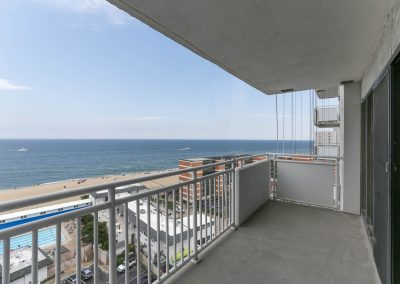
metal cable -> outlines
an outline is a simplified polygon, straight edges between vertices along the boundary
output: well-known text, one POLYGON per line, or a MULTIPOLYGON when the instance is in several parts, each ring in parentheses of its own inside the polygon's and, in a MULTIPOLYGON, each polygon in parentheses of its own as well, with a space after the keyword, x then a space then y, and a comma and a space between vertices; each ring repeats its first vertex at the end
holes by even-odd
POLYGON ((276 104, 275 108, 276 112, 276 152, 279 153, 279 129, 278 112, 278 103, 277 94, 275 94, 275 98, 276 104))

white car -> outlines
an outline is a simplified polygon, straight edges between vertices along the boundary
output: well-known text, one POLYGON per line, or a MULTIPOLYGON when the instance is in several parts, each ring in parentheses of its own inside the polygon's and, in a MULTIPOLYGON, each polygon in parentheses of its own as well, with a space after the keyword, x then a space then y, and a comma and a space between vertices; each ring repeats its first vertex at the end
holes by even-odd
MULTIPOLYGON (((136 261, 133 256, 134 255, 130 255, 129 258, 129 264, 128 262, 129 268, 133 266, 135 263, 136 265, 136 261)), ((125 271, 126 268, 125 261, 123 261, 125 262, 117 267, 117 271, 121 273, 125 271)))

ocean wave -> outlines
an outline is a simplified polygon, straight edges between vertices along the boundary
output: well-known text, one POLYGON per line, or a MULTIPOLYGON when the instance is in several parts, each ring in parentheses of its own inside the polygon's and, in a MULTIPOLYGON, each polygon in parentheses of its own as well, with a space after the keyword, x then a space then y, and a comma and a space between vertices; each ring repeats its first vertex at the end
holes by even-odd
POLYGON ((191 148, 187 147, 185 148, 177 148, 163 149, 159 149, 153 151, 184 151, 191 150, 191 148))
POLYGON ((25 148, 21 148, 16 150, 18 152, 26 152, 29 150, 25 148))

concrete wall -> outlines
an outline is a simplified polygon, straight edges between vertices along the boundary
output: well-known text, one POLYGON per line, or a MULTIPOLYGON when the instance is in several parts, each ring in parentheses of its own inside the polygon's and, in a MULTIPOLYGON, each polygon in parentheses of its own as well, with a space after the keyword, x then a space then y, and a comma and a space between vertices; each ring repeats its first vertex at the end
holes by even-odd
POLYGON ((350 84, 346 84, 340 87, 340 104, 341 126, 341 145, 340 149, 343 160, 341 164, 342 176, 341 185, 341 207, 342 211, 355 214, 360 214, 360 173, 361 129, 361 103, 360 98, 361 86, 360 82, 355 82, 350 84))
POLYGON ((336 179, 334 171, 335 171, 335 163, 330 164, 316 161, 312 162, 291 161, 277 160, 277 174, 278 178, 277 185, 277 198, 282 199, 307 203, 334 208, 336 207, 336 198, 335 189, 336 179))
POLYGON ((392 8, 388 15, 388 16, 384 25, 382 28, 382 32, 380 36, 377 40, 377 45, 375 51, 371 56, 371 61, 366 70, 364 74, 362 79, 361 90, 361 95, 363 99, 366 96, 378 77, 382 72, 387 64, 388 64, 398 48, 400 43, 400 0, 395 0, 392 8))
POLYGON ((269 199, 270 194, 269 189, 270 191, 271 167, 270 169, 271 161, 265 159, 264 161, 256 162, 243 167, 235 169, 235 225, 238 226, 249 217, 269 199))

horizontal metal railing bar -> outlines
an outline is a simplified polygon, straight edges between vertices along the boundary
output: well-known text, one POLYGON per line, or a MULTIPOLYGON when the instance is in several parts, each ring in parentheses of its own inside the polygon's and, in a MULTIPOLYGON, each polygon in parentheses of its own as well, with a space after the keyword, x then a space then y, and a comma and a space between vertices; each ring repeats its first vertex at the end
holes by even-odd
POLYGON ((311 161, 293 160, 277 159, 276 162, 279 163, 289 163, 300 164, 317 165, 327 165, 331 166, 332 165, 336 165, 336 160, 324 161, 317 160, 311 161))
MULTIPOLYGON (((300 154, 292 153, 267 153, 268 156, 274 156, 289 157, 294 157, 292 156, 301 157, 309 157, 325 159, 343 159, 343 157, 341 156, 325 156, 310 154, 298 153, 300 154)), ((278 158, 280 157, 276 157, 278 158)))
POLYGON ((42 228, 50 226, 85 215, 104 210, 111 208, 112 206, 111 202, 106 202, 101 204, 95 205, 58 215, 23 224, 18 226, 12 227, 6 229, 0 230, 0 241, 8 237, 17 236, 28 232, 34 229, 38 228, 42 228))
POLYGON ((271 160, 260 160, 262 161, 257 161, 250 164, 244 165, 242 167, 238 167, 236 168, 240 171, 243 170, 259 165, 261 163, 271 162, 269 161, 271 160))
POLYGON ((166 186, 141 192, 134 195, 116 199, 115 203, 116 205, 120 205, 127 202, 132 202, 138 199, 142 199, 147 197, 150 196, 166 192, 176 189, 180 187, 191 185, 214 177, 222 175, 226 173, 232 172, 235 170, 233 169, 228 169, 228 170, 217 172, 216 173, 200 177, 195 180, 191 180, 184 182, 166 186))
POLYGON ((148 176, 135 178, 123 181, 119 181, 107 183, 101 185, 89 186, 76 189, 69 191, 65 191, 29 197, 17 200, 2 202, 0 204, 0 212, 10 210, 17 208, 21 208, 25 207, 58 200, 72 197, 86 194, 106 189, 129 185, 135 183, 144 182, 177 175, 190 172, 197 171, 204 169, 221 165, 233 163, 236 160, 229 160, 225 161, 187 169, 182 170, 178 170, 165 173, 150 175, 148 176))
POLYGON ((240 157, 236 157, 233 159, 237 161, 241 160, 248 159, 256 157, 265 156, 268 154, 266 153, 260 153, 262 154, 247 155, 247 156, 240 157))
POLYGON ((0 212, 39 204, 72 197, 86 194, 110 188, 124 186, 136 183, 145 182, 186 173, 188 173, 205 169, 216 166, 230 164, 237 161, 259 156, 264 156, 267 154, 256 154, 242 157, 238 157, 227 161, 224 161, 186 169, 172 171, 164 173, 156 174, 151 175, 143 177, 139 177, 122 181, 109 182, 104 184, 84 187, 78 188, 70 191, 66 191, 47 194, 24 198, 22 199, 3 202, 0 202, 0 212))
MULTIPOLYGON (((76 218, 83 215, 92 213, 111 208, 111 202, 108 202, 97 205, 95 205, 82 209, 78 209, 74 211, 51 217, 28 223, 23 224, 18 226, 6 229, 0 231, 0 240, 8 236, 13 236, 22 234, 30 231, 36 228, 41 228, 56 224, 56 223, 65 221, 76 218)), ((215 176, 218 176, 234 171, 234 169, 230 169, 223 171, 219 172, 209 175, 198 178, 196 181, 192 180, 185 182, 163 187, 142 192, 128 197, 120 198, 115 200, 115 205, 121 205, 128 202, 132 202, 140 199, 155 195, 159 193, 163 193, 180 187, 190 185, 198 182, 204 180, 209 179, 215 176)))

